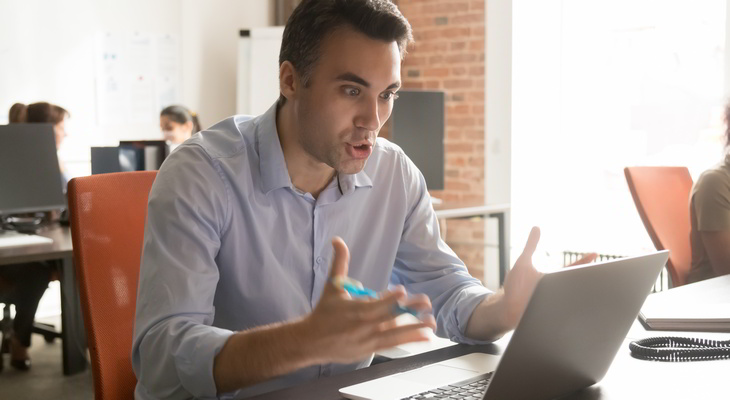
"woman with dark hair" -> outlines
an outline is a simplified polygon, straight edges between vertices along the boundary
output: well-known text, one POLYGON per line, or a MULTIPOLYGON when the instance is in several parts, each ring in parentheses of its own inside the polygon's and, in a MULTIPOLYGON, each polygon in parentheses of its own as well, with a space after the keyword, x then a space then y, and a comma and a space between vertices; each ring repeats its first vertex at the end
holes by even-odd
POLYGON ((172 147, 180 144, 189 138, 195 133, 201 130, 201 128, 197 114, 180 105, 172 105, 163 109, 160 114, 160 127, 164 136, 165 140, 169 142, 172 147))
POLYGON ((9 123, 21 123, 25 121, 26 117, 27 110, 27 106, 21 103, 16 103, 11 106, 9 113, 9 123))
POLYGON ((693 186, 690 199, 692 264, 688 280, 691 283, 721 275, 730 274, 730 152, 726 151, 730 148, 730 101, 724 109, 724 115, 726 127, 725 134, 725 141, 726 155, 723 161, 712 168, 702 173, 693 186))
MULTIPOLYGON (((31 336, 36 310, 50 280, 53 267, 48 264, 38 262, 2 266, 0 270, 0 301, 15 305, 16 314, 13 323, 10 339, 3 337, 3 342, 8 339, 11 364, 14 368, 24 371, 28 370, 31 365, 28 350, 31 344, 31 336)), ((53 124, 57 150, 66 137, 65 126, 65 119, 70 115, 64 108, 45 102, 41 102, 28 105, 17 103, 9 109, 9 123, 49 123, 53 124)), ((63 178, 64 192, 67 184, 63 166, 59 165, 63 178)), ((4 367, 0 357, 0 371, 4 367)))

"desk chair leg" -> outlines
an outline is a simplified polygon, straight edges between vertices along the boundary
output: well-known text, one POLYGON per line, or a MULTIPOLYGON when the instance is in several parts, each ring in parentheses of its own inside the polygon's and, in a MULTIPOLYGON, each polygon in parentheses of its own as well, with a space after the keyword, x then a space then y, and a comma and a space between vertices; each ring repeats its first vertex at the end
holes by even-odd
POLYGON ((73 261, 71 256, 62 260, 61 277, 62 332, 63 366, 64 375, 71 375, 85 370, 87 365, 86 354, 86 338, 80 304, 80 300, 73 261))
POLYGON ((0 356, 3 354, 9 353, 9 343, 10 333, 12 328, 11 326, 12 322, 10 316, 10 305, 6 304, 3 307, 3 317, 0 323, 0 329, 2 336, 0 347, 0 356))

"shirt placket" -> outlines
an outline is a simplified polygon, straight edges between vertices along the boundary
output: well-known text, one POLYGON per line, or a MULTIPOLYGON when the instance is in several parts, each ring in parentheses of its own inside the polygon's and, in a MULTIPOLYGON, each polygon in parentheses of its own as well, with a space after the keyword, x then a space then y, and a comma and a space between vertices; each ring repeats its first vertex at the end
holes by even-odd
POLYGON ((326 222, 322 206, 315 205, 313 212, 313 218, 312 222, 313 232, 313 237, 312 266, 314 277, 314 284, 312 285, 311 302, 311 307, 314 308, 318 302, 328 278, 328 261, 326 249, 328 245, 326 231, 326 222))

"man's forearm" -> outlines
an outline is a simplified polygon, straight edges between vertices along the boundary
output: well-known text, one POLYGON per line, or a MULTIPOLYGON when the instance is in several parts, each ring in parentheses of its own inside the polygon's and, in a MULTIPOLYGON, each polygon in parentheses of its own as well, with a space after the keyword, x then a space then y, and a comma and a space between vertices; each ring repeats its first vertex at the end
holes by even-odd
POLYGON ((468 321, 465 335, 471 339, 487 341, 493 341, 502 337, 505 333, 514 328, 506 309, 505 302, 504 293, 500 291, 486 297, 474 310, 468 321))
POLYGON ((218 393, 224 393, 255 384, 296 370, 319 362, 318 351, 311 343, 307 343, 306 326, 305 319, 294 322, 280 323, 236 333, 230 337, 214 360, 213 373, 218 393))

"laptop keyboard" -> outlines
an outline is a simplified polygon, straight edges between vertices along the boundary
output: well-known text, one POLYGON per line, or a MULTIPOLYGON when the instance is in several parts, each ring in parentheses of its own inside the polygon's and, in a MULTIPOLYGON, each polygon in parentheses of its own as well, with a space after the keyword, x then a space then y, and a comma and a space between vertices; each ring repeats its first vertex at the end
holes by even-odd
POLYGON ((401 399, 402 400, 431 399, 448 399, 471 400, 481 400, 485 393, 493 372, 490 372, 470 379, 434 389, 401 399))

